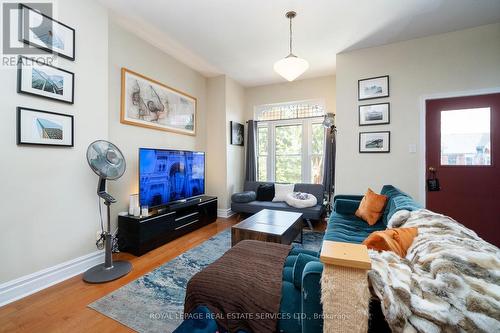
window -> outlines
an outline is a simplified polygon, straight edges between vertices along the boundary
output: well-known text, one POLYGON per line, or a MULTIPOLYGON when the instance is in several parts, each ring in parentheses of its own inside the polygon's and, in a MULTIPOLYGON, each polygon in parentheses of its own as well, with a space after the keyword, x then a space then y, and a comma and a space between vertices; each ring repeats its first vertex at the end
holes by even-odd
POLYGON ((487 166, 491 165, 490 116, 490 108, 476 108, 474 109, 453 110, 441 111, 441 165, 468 166, 487 166))
POLYGON ((257 140, 258 144, 257 159, 258 181, 273 181, 287 183, 322 183, 325 130, 322 123, 325 110, 322 104, 309 101, 296 103, 285 103, 280 105, 262 106, 256 107, 256 119, 260 119, 257 129, 257 140), (311 114, 315 117, 301 117, 305 114, 311 114))

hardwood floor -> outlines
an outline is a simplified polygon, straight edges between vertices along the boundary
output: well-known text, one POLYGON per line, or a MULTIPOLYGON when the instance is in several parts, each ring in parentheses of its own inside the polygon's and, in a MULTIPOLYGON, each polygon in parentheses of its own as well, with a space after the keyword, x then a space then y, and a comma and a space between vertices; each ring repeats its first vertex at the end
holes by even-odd
POLYGON ((147 273, 184 252, 202 243, 211 237, 238 222, 238 214, 226 219, 218 218, 216 222, 181 237, 140 257, 125 253, 120 253, 114 256, 115 259, 127 259, 133 264, 133 271, 121 279, 104 284, 94 285, 83 282, 81 275, 79 275, 20 300, 0 308, 0 332, 59 332, 63 333, 72 332, 134 332, 133 330, 87 307, 87 305, 130 282, 147 273))
MULTIPOLYGON (((135 332, 129 328, 87 307, 87 305, 147 273, 184 252, 202 243, 214 235, 239 222, 239 216, 235 215, 228 219, 218 218, 216 222, 181 237, 140 257, 125 253, 120 253, 114 256, 115 259, 127 259, 133 264, 133 271, 121 279, 104 284, 94 285, 83 282, 81 275, 79 275, 20 300, 0 308, 0 332, 59 332, 63 333, 72 332, 135 332)), ((315 231, 323 231, 326 225, 325 220, 315 226, 315 231)))

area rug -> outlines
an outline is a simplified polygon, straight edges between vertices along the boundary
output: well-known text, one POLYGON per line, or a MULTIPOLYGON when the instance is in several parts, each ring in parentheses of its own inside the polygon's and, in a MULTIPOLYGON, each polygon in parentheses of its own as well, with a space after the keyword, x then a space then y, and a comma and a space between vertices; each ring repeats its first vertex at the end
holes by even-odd
MULTIPOLYGON (((227 229, 198 246, 182 254, 147 274, 133 281, 119 289, 90 304, 89 307, 115 320, 140 333, 172 332, 182 321, 186 285, 190 278, 199 271, 222 256, 231 246, 231 238, 230 229, 227 229)), ((318 251, 320 250, 323 233, 318 232, 304 231, 303 245, 294 243, 294 246, 302 247, 306 249, 318 251)))

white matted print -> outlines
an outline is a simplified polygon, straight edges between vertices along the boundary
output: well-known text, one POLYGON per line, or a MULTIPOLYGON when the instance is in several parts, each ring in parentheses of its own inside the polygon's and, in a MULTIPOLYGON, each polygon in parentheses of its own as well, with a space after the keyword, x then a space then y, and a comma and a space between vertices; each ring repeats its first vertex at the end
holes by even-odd
POLYGON ((379 104, 363 105, 359 106, 359 126, 377 125, 384 124, 389 124, 390 120, 390 107, 389 103, 381 103, 379 104))
POLYGON ((195 135, 196 131, 196 117, 197 99, 180 91, 163 84, 159 82, 122 67, 121 111, 121 122, 127 124, 190 135, 195 135))
POLYGON ((71 60, 75 60, 75 30, 68 26, 21 3, 20 8, 20 23, 19 40, 25 43, 48 52, 54 53, 71 60))
POLYGON ((21 56, 20 55, 18 62, 18 92, 34 95, 73 104, 74 100, 74 74, 70 72, 57 67, 37 62, 33 59, 21 56))
POLYGON ((382 131, 380 132, 359 132, 359 153, 390 153, 390 131, 382 131))
POLYGON ((74 145, 73 120, 74 116, 27 108, 17 107, 17 143, 20 144, 62 146, 72 147, 74 145))
POLYGON ((383 76, 365 79, 358 80, 358 100, 364 100, 378 98, 389 97, 389 76, 385 75, 387 76, 383 76))

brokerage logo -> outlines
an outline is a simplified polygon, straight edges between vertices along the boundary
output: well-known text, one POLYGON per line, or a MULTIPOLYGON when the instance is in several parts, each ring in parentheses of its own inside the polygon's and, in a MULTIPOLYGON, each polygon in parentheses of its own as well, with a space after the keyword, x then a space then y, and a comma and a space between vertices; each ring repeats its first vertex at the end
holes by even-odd
POLYGON ((33 40, 38 45, 47 45, 51 43, 53 36, 53 21, 45 19, 43 15, 53 17, 53 4, 48 2, 38 3, 30 3, 26 5, 20 3, 8 2, 3 2, 2 7, 2 67, 6 67, 16 66, 19 60, 17 55, 31 55, 35 62, 53 64, 55 56, 39 48, 29 45, 33 40))

